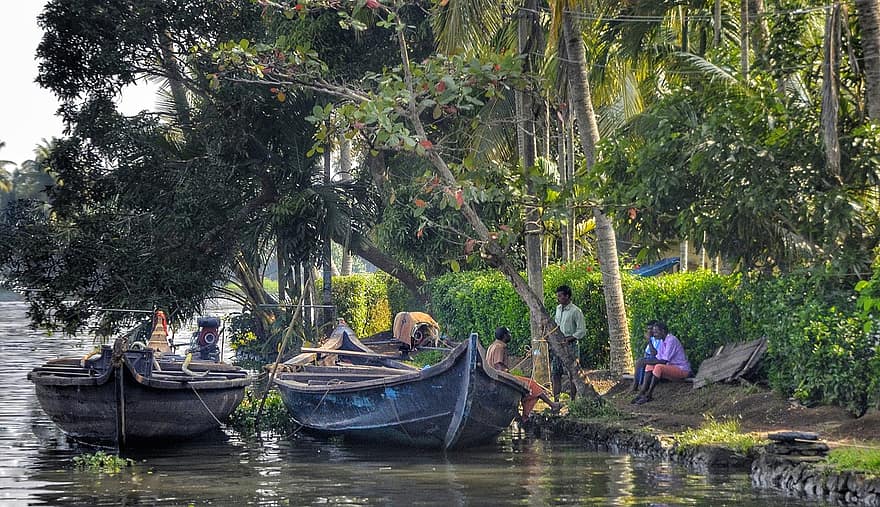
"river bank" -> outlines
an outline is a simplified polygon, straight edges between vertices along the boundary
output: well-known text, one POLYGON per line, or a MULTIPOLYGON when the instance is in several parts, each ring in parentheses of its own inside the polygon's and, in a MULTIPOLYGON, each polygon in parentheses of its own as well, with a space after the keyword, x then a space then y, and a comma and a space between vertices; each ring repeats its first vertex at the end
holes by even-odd
POLYGON ((880 505, 880 476, 837 470, 825 463, 824 454, 829 447, 856 446, 880 449, 880 413, 875 409, 857 419, 838 407, 805 407, 760 386, 717 384, 694 390, 690 383, 664 383, 656 389, 654 401, 641 405, 630 404, 633 396, 629 383, 612 378, 605 372, 588 372, 586 376, 608 404, 601 413, 587 417, 577 417, 564 411, 560 416, 538 414, 529 421, 525 429, 541 439, 572 439, 593 449, 681 463, 702 472, 730 470, 748 472, 755 487, 837 504, 864 505, 880 505), (770 434, 782 432, 816 432, 820 443, 800 442, 801 450, 792 450, 786 445, 766 441, 745 452, 718 445, 685 446, 679 444, 674 436, 683 431, 699 427, 708 420, 736 420, 743 431, 763 440, 770 434))

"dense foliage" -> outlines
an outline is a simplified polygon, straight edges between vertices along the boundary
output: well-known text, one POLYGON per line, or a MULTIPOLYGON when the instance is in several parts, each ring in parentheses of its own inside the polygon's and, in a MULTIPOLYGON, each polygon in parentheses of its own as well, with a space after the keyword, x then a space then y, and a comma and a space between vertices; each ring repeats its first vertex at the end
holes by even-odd
MULTIPOLYGON (((880 403, 880 339, 866 328, 867 318, 857 311, 854 292, 841 287, 834 276, 822 277, 810 272, 782 277, 752 278, 735 275, 723 276, 701 271, 646 278, 627 276, 623 284, 628 304, 633 349, 637 355, 645 347, 642 342, 644 323, 652 319, 664 320, 684 345, 694 369, 720 345, 767 336, 770 343, 764 366, 769 384, 782 393, 807 404, 826 403, 844 406, 855 414, 861 414, 870 406, 880 403)), ((469 272, 442 276, 430 283, 433 315, 450 336, 459 337, 473 331, 480 333, 484 345, 490 343, 495 326, 506 325, 513 331, 512 350, 522 354, 528 343, 528 321, 525 306, 516 299, 510 286, 495 272, 469 272)), ((587 368, 603 368, 608 362, 607 337, 599 277, 590 264, 550 266, 545 272, 545 300, 548 307, 555 303, 555 287, 562 283, 571 285, 575 302, 583 309, 587 325, 587 336, 580 342, 581 365, 587 368)))
MULTIPOLYGON (((647 320, 665 320, 674 334, 679 337, 688 349, 689 357, 697 364, 712 353, 720 344, 744 339, 739 330, 739 312, 732 298, 732 290, 737 278, 722 277, 706 272, 695 272, 653 278, 625 277, 624 288, 628 303, 633 350, 643 350, 643 329, 647 320)), ((528 314, 525 306, 516 298, 510 285, 498 274, 486 271, 444 275, 430 283, 434 316, 452 337, 464 336, 473 331, 479 333, 484 343, 491 343, 495 327, 504 325, 510 328, 514 337, 510 347, 520 354, 528 343, 528 314)), ((602 368, 608 364, 608 337, 600 275, 590 262, 549 266, 544 272, 545 304, 548 308, 556 308, 555 289, 564 283, 572 287, 575 302, 584 312, 587 334, 580 344, 581 365, 590 368, 602 368)))

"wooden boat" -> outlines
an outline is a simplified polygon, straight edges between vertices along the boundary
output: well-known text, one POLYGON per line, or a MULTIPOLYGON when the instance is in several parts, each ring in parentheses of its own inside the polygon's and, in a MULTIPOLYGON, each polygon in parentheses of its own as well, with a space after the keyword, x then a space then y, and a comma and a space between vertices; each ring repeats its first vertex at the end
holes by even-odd
POLYGON ((208 362, 192 362, 188 366, 180 361, 155 361, 153 349, 125 350, 124 340, 117 340, 113 347, 103 346, 99 355, 89 359, 75 358, 56 359, 34 369, 27 376, 34 383, 38 399, 43 409, 62 430, 75 439, 91 443, 116 445, 122 447, 146 443, 153 445, 199 437, 217 429, 243 399, 245 387, 252 381, 244 370, 227 364, 208 362))
POLYGON ((376 366, 397 369, 414 370, 416 369, 400 361, 401 355, 394 355, 378 354, 359 340, 352 329, 346 325, 343 319, 339 319, 339 323, 328 338, 316 348, 301 347, 301 353, 284 362, 285 369, 301 369, 300 366, 316 364, 327 366, 333 366, 340 362, 349 363, 353 365, 376 366))
POLYGON ((448 357, 436 365, 417 371, 381 367, 355 366, 310 367, 298 372, 281 374, 275 381, 292 418, 304 428, 314 433, 382 444, 444 449, 465 448, 490 442, 509 425, 517 413, 519 401, 528 390, 516 378, 485 365, 485 353, 474 334, 469 339, 453 350, 448 357))

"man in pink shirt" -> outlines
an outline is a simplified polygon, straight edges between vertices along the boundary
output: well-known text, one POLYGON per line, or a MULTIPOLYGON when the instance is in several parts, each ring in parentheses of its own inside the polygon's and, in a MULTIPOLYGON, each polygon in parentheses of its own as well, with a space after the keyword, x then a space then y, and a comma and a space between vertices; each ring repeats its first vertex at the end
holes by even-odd
POLYGON ((660 338, 662 342, 655 359, 645 359, 645 375, 638 396, 631 402, 635 404, 642 404, 651 401, 654 388, 660 379, 681 380, 691 375, 691 368, 681 342, 674 335, 669 334, 667 326, 662 322, 657 322, 654 327, 655 337, 660 338))

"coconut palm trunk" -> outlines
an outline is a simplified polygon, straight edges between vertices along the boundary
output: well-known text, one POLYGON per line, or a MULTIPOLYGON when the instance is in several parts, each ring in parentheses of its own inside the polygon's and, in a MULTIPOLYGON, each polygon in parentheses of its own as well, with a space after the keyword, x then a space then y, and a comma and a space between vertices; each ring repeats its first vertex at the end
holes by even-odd
MULTIPOLYGON (((597 252, 604 288, 604 293, 608 321, 611 369, 617 373, 631 372, 633 367, 624 297, 622 287, 615 233, 611 221, 597 205, 593 211, 597 241, 597 252)), ((567 9, 563 15, 563 28, 569 68, 567 73, 572 92, 571 101, 577 122, 578 132, 588 169, 594 165, 596 157, 596 146, 599 140, 599 133, 592 99, 583 40, 580 29, 571 9, 567 9)))
POLYGON ((861 32, 861 43, 864 57, 865 81, 866 87, 865 94, 866 108, 870 119, 880 122, 880 0, 854 0, 861 32))
MULTIPOLYGON (((517 120, 517 140, 520 161, 527 185, 528 196, 534 196, 535 186, 528 174, 536 163, 536 128, 538 111, 536 107, 535 92, 533 88, 517 89, 515 96, 517 120)), ((525 210, 524 236, 526 259, 526 268, 528 283, 532 291, 536 294, 542 295, 544 291, 542 269, 543 265, 541 217, 538 208, 531 203, 527 203, 525 210)), ((523 58, 523 72, 527 73, 535 69, 535 55, 540 49, 540 29, 537 18, 537 0, 525 0, 523 7, 519 10, 517 28, 519 53, 523 58)), ((540 350, 543 332, 539 316, 530 311, 530 330, 533 350, 540 350)), ((545 371, 534 371, 535 378, 540 382, 549 377, 545 371)))
POLYGON ((826 21, 824 47, 821 121, 822 125, 826 166, 831 175, 840 182, 840 147, 838 130, 839 94, 838 70, 839 62, 840 16, 840 5, 835 5, 829 13, 826 21))

